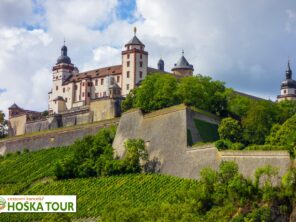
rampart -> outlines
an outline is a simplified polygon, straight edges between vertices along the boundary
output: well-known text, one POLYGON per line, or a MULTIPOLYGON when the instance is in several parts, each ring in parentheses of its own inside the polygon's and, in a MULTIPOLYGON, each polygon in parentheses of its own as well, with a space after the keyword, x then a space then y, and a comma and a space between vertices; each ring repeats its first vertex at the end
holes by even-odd
POLYGON ((70 127, 61 128, 53 130, 27 134, 21 136, 13 137, 1 140, 0 141, 0 155, 4 155, 4 154, 12 152, 21 151, 25 149, 28 149, 32 151, 53 147, 60 147, 69 145, 74 143, 74 141, 83 137, 87 135, 92 135, 97 133, 99 129, 112 125, 117 125, 119 120, 118 117, 114 119, 97 122, 90 124, 79 125, 70 127))
POLYGON ((149 155, 150 160, 154 160, 159 166, 160 173, 172 175, 187 178, 199 178, 201 168, 209 167, 216 170, 222 161, 233 161, 237 163, 240 171, 244 176, 252 178, 257 168, 269 165, 276 166, 279 170, 279 175, 282 176, 287 170, 292 163, 288 151, 226 151, 220 152, 212 145, 207 145, 200 147, 191 147, 187 145, 187 131, 191 130, 193 142, 201 141, 200 133, 193 123, 195 119, 201 119, 206 122, 218 124, 219 120, 216 118, 201 112, 195 112, 183 106, 178 106, 155 112, 145 115, 139 110, 132 110, 122 115, 117 130, 116 136, 113 145, 118 156, 122 157, 125 151, 123 145, 128 138, 142 138, 145 142, 149 155))

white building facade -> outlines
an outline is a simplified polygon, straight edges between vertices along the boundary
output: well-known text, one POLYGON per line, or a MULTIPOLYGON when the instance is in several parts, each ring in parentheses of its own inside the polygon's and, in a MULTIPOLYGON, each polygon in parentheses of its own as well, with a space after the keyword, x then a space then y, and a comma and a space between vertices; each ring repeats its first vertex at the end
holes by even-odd
MULTIPOLYGON (((130 91, 139 85, 149 73, 158 72, 164 72, 164 61, 160 58, 157 70, 148 66, 148 53, 145 49, 145 45, 140 41, 136 35, 136 29, 135 29, 133 38, 125 45, 125 48, 122 52, 122 60, 121 64, 97 69, 84 72, 81 72, 72 64, 65 45, 61 49, 61 55, 57 60, 57 64, 52 68, 53 73, 52 77, 53 85, 52 90, 48 93, 49 97, 49 102, 48 106, 49 114, 58 114, 73 110, 74 111, 90 105, 91 101, 110 98, 123 98, 127 96, 130 91)), ((173 68, 178 70, 178 75, 182 75, 182 68, 185 76, 188 76, 188 68, 189 64, 182 54, 180 61, 186 61, 185 63, 173 68)), ((189 68, 192 76, 193 66, 191 64, 189 68)))

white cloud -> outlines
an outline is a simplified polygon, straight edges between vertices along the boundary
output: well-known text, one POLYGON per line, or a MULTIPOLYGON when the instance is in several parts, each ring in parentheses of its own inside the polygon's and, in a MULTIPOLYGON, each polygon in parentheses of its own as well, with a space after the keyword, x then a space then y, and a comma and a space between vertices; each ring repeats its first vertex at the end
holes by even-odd
POLYGON ((286 60, 289 55, 292 60, 292 67, 296 67, 295 45, 296 29, 296 6, 293 0, 288 0, 280 3, 276 0, 261 0, 239 1, 235 0, 217 1, 189 0, 137 0, 137 7, 133 14, 138 20, 132 24, 125 20, 119 20, 116 16, 116 12, 119 1, 115 0, 25 0, 21 1, 13 0, 2 0, 0 4, 0 88, 8 90, 0 94, 0 110, 7 110, 8 106, 15 102, 27 109, 43 110, 47 108, 47 93, 51 84, 50 77, 51 69, 60 53, 60 48, 65 37, 69 55, 72 61, 81 71, 120 63, 121 59, 120 52, 124 45, 132 36, 132 27, 137 25, 138 29, 137 35, 146 46, 149 56, 149 65, 155 68, 159 57, 163 58, 165 62, 165 69, 169 71, 181 55, 181 50, 185 49, 185 55, 189 62, 194 65, 196 73, 208 74, 214 78, 227 82, 227 85, 242 91, 273 98, 279 91, 279 85, 284 75, 286 60), (23 23, 42 28, 30 31, 20 27, 23 23))

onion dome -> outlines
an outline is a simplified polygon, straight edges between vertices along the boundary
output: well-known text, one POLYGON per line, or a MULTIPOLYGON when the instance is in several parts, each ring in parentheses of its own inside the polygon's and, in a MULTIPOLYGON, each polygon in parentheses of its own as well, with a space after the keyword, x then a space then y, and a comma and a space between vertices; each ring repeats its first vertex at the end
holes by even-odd
POLYGON ((288 63, 286 73, 286 80, 283 81, 281 85, 282 88, 296 88, 296 81, 292 79, 292 71, 290 67, 290 61, 288 61, 288 63))
POLYGON ((164 60, 160 58, 157 64, 158 69, 162 71, 164 71, 164 60))
POLYGON ((67 64, 71 64, 71 60, 67 55, 67 48, 64 44, 61 49, 61 55, 57 60, 57 64, 65 63, 67 64))

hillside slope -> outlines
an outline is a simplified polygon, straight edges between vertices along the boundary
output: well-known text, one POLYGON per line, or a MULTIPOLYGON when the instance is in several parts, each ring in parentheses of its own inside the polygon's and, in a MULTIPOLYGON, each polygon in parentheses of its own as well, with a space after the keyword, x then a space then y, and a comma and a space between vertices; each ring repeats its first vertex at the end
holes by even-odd
MULTIPOLYGON (((73 214, 68 214, 69 217, 75 218, 98 217, 103 209, 113 202, 123 202, 129 200, 135 206, 148 206, 158 202, 163 202, 171 200, 177 192, 188 188, 197 182, 193 180, 176 178, 176 177, 154 174, 139 174, 98 178, 87 178, 66 180, 56 181, 52 170, 55 162, 72 154, 72 150, 68 148, 54 148, 51 149, 17 155, 8 156, 0 160, 0 194, 7 195, 14 194, 43 195, 77 195, 77 213, 73 214)), ((23 214, 0 214, 0 221, 29 221, 42 219, 47 214, 23 214)))

